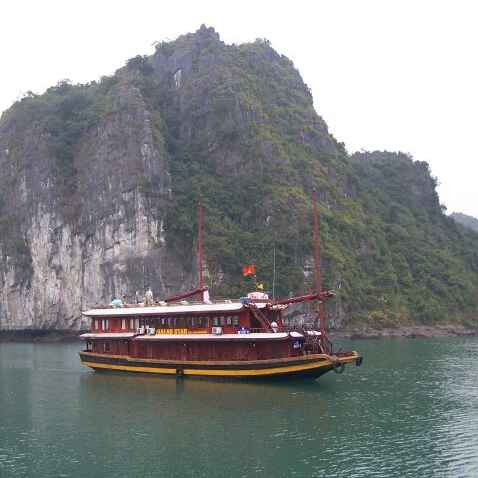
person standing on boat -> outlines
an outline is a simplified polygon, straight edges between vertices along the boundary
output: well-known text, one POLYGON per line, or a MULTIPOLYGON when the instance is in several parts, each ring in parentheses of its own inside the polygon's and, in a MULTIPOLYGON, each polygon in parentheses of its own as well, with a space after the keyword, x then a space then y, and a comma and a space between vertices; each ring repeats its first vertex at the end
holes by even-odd
POLYGON ((144 297, 144 305, 146 306, 153 305, 154 301, 153 297, 153 293, 151 289, 151 287, 148 287, 144 297))
POLYGON ((271 323, 271 327, 274 333, 278 332, 278 325, 276 321, 274 319, 271 323))

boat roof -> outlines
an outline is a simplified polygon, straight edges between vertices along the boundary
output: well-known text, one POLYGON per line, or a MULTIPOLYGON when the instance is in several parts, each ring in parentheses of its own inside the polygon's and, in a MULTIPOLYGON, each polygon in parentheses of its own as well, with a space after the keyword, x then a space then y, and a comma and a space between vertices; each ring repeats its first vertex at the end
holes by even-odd
MULTIPOLYGON (((140 316, 154 316, 193 313, 197 314, 217 312, 237 312, 244 309, 244 305, 240 302, 233 302, 231 303, 218 303, 206 304, 202 303, 196 304, 182 304, 154 306, 121 307, 115 308, 111 307, 103 308, 94 308, 81 313, 87 317, 117 317, 140 316)), ((256 308, 262 308, 266 307, 267 303, 255 303, 256 308)))
POLYGON ((293 330, 290 334, 285 332, 269 333, 225 334, 218 335, 212 334, 168 334, 146 335, 139 335, 135 333, 85 333, 79 336, 82 339, 93 339, 134 338, 135 340, 148 341, 166 341, 189 340, 197 341, 210 340, 223 340, 245 341, 271 339, 279 340, 288 338, 289 336, 295 338, 303 338, 303 335, 293 330))
POLYGON ((79 336, 82 339, 100 338, 109 339, 113 339, 132 338, 137 334, 133 332, 128 332, 126 333, 85 333, 79 336))

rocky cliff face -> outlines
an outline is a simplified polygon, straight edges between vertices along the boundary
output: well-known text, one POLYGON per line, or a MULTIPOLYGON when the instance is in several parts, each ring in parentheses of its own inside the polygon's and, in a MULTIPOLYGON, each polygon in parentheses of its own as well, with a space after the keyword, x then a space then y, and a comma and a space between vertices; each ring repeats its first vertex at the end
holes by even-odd
POLYGON ((58 84, 43 95, 28 95, 3 114, 0 123, 0 329, 81 329, 81 310, 98 302, 109 302, 114 294, 130 296, 150 285, 159 297, 195 284, 194 256, 195 202, 201 197, 206 209, 206 261, 212 294, 241 296, 250 286, 241 279, 241 265, 255 261, 266 288, 271 287, 274 250, 277 270, 276 290, 280 295, 311 289, 310 192, 319 190, 323 250, 324 284, 341 290, 338 299, 329 309, 337 326, 349 319, 385 321, 439 318, 447 311, 463 315, 475 313, 478 263, 474 239, 454 227, 442 213, 427 165, 393 153, 373 153, 349 157, 314 110, 311 94, 290 61, 273 50, 265 40, 238 46, 224 44, 214 30, 203 27, 198 31, 158 45, 154 56, 133 58, 113 76, 87 85, 58 84))
MULTIPOLYGON (((58 159, 52 146, 53 128, 48 123, 48 116, 61 114, 62 103, 68 101, 74 88, 64 85, 49 94, 58 97, 59 106, 51 112, 39 112, 38 117, 25 115, 24 122, 18 120, 20 104, 2 117, 0 140, 0 158, 2 202, 2 258, 0 278, 0 325, 1 329, 20 328, 77 328, 81 327, 80 310, 99 301, 107 302, 111 296, 126 293, 131 296, 137 288, 143 290, 146 282, 162 292, 182 282, 190 282, 166 249, 163 229, 164 209, 171 187, 166 158, 159 139, 155 137, 154 120, 137 88, 125 82, 114 86, 97 100, 107 102, 107 112, 95 118, 95 124, 82 130, 72 145, 67 142, 60 147, 71 147, 71 163, 63 168, 71 167, 74 172, 58 170, 58 159), (143 178, 155 178, 155 202, 142 191, 143 178)), ((36 113, 42 106, 40 97, 23 100, 36 113)))

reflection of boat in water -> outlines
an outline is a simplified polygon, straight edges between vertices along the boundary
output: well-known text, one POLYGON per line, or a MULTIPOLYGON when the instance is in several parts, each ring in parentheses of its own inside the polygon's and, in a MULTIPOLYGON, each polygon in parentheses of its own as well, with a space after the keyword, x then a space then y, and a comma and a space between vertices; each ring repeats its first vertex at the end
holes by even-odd
POLYGON ((321 289, 320 272, 320 252, 316 201, 314 201, 314 228, 316 293, 276 300, 259 291, 253 292, 238 300, 210 301, 208 289, 204 285, 202 259, 202 208, 198 207, 198 258, 199 286, 195 290, 167 298, 157 303, 96 308, 83 312, 84 316, 91 319, 91 331, 81 336, 86 342, 86 348, 80 354, 82 362, 93 369, 189 376, 238 378, 309 377, 316 378, 329 371, 342 372, 346 364, 361 365, 362 357, 355 351, 334 353, 333 346, 326 336, 324 302, 334 296, 334 291, 321 289), (283 312, 289 305, 307 301, 318 301, 319 327, 285 327, 282 316, 283 312), (202 300, 190 303, 184 300, 199 295, 202 300))

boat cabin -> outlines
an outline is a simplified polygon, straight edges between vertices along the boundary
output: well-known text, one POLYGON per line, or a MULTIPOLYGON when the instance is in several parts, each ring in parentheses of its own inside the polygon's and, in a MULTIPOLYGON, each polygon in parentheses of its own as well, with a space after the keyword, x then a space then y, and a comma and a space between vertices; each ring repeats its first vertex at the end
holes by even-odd
POLYGON ((272 306, 266 302, 242 301, 234 302, 159 305, 145 307, 127 306, 119 308, 98 308, 85 312, 84 315, 91 318, 91 332, 81 336, 86 342, 86 351, 102 354, 125 355, 136 357, 172 360, 180 358, 184 360, 252 360, 264 358, 296 356, 302 348, 303 336, 297 333, 295 337, 284 331, 281 313, 285 306, 272 306))

